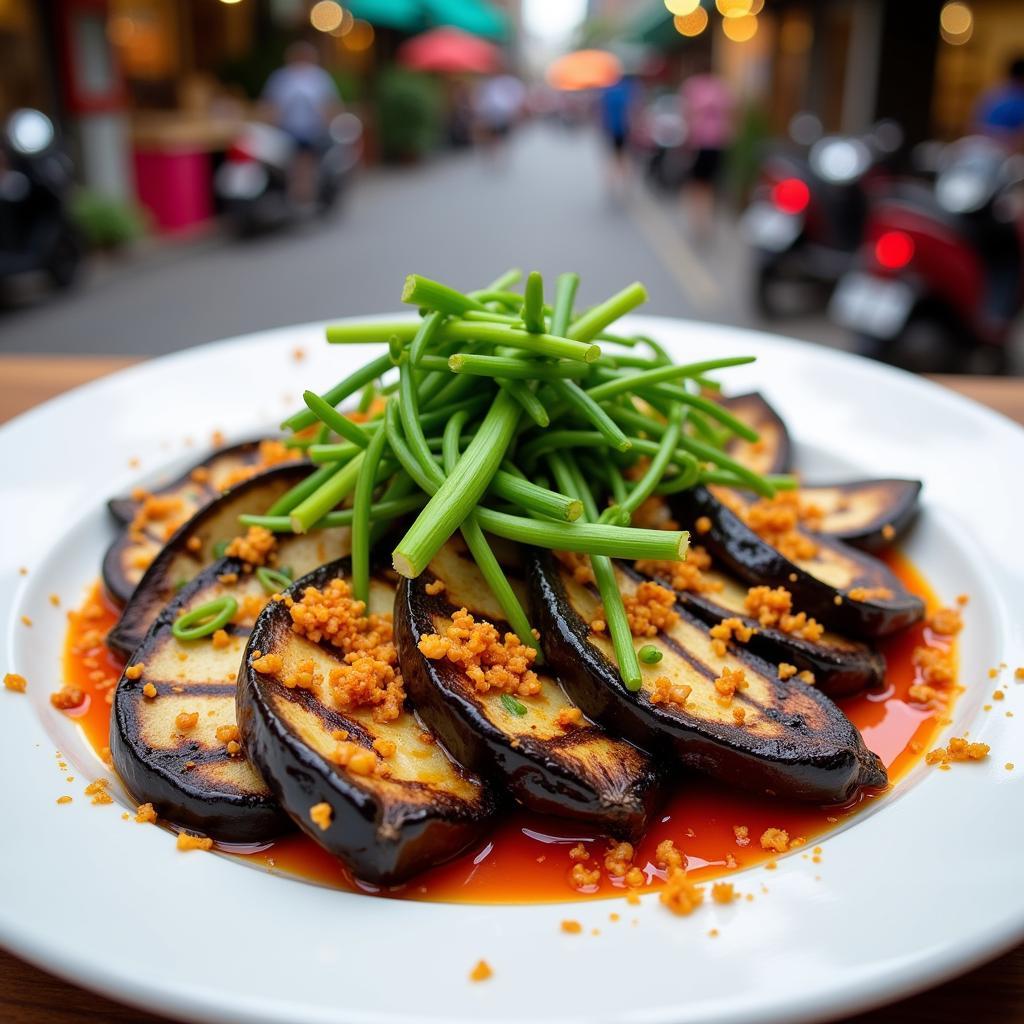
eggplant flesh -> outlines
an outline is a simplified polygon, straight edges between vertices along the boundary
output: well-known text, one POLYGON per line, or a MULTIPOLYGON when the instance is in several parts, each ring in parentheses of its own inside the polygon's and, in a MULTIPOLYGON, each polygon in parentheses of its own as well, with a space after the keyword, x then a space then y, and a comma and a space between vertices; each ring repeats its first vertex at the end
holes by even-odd
MULTIPOLYGON (((492 792, 476 775, 460 766, 426 728, 410 703, 393 722, 376 722, 368 708, 338 709, 323 692, 286 688, 280 680, 253 669, 254 651, 282 656, 283 675, 309 659, 325 680, 343 659, 344 652, 325 643, 315 644, 294 632, 286 604, 272 601, 259 617, 239 672, 238 717, 247 750, 281 804, 298 826, 323 848, 344 862, 358 879, 382 885, 398 885, 420 871, 457 856, 486 832, 496 811, 492 792), (386 770, 360 775, 332 760, 340 729, 349 735, 347 741, 371 749, 375 740, 391 741, 396 750, 382 762, 386 770), (311 820, 311 807, 325 803, 331 808, 330 821, 325 830, 311 820)), ((333 578, 350 576, 348 559, 323 566, 296 583, 290 592, 297 597, 307 585, 323 589, 333 578)), ((397 579, 383 572, 371 580, 370 611, 392 612, 397 579)))
POLYGON ((892 544, 912 522, 917 512, 922 483, 918 480, 887 478, 800 487, 801 504, 821 512, 821 518, 815 522, 816 532, 868 550, 876 550, 892 544))
POLYGON ((881 561, 836 539, 806 530, 800 530, 817 544, 818 551, 812 559, 790 560, 748 526, 708 488, 699 486, 675 496, 672 507, 674 516, 686 526, 706 517, 711 527, 698 536, 713 559, 748 584, 785 588, 791 593, 794 611, 803 611, 837 633, 861 639, 874 639, 891 634, 924 618, 924 602, 906 589, 898 578, 881 561), (866 593, 851 597, 861 588, 866 593))
MULTIPOLYGON (((703 578, 718 588, 704 592, 677 591, 677 600, 686 610, 712 627, 725 619, 736 618, 755 631, 745 645, 750 652, 773 664, 789 663, 799 670, 812 672, 818 689, 832 697, 848 696, 865 689, 879 686, 884 680, 886 664, 881 654, 865 644, 826 630, 816 642, 775 628, 763 626, 749 615, 745 606, 746 586, 727 574, 710 569, 703 573, 703 578)), ((671 587, 670 581, 658 579, 664 586, 671 587)))
POLYGON ((785 423, 775 410, 758 391, 719 399, 720 405, 760 434, 755 443, 734 436, 726 445, 726 451, 729 456, 755 472, 762 474, 777 474, 790 472, 792 465, 792 444, 785 423))
POLYGON ((258 581, 235 559, 223 559, 197 576, 162 610, 128 664, 145 666, 139 679, 120 678, 113 700, 110 745, 113 763, 126 788, 138 802, 151 802, 162 819, 230 844, 269 841, 292 827, 258 772, 242 754, 229 754, 225 741, 216 737, 217 728, 235 726, 235 682, 249 628, 244 624, 228 625, 229 644, 218 646, 209 638, 180 642, 172 633, 173 622, 184 612, 228 593, 240 602, 252 595, 267 599, 258 581), (196 725, 185 730, 179 727, 177 715, 199 713, 196 725), (233 572, 239 577, 235 583, 223 583, 217 576, 233 572), (145 696, 147 683, 156 688, 156 697, 145 696))
MULTIPOLYGON (((776 668, 739 646, 730 645, 723 657, 714 652, 708 626, 677 605, 678 620, 654 639, 634 639, 636 648, 651 643, 663 650, 663 657, 656 665, 643 665, 644 679, 639 693, 628 692, 616 667, 609 637, 589 629, 601 601, 593 588, 577 583, 566 569, 546 552, 534 554, 527 569, 535 620, 539 628, 546 657, 577 704, 613 732, 672 759, 679 767, 698 770, 726 783, 765 794, 820 803, 848 801, 861 787, 884 787, 888 782, 885 768, 841 710, 815 687, 793 679, 779 680, 776 668), (683 705, 651 702, 658 677, 692 688, 683 705), (736 692, 727 705, 714 684, 726 669, 743 671, 747 687, 736 692), (738 708, 743 710, 742 723, 736 719, 738 708)), ((616 566, 620 588, 628 595, 643 579, 624 566, 616 566)))
POLYGON ((586 719, 574 724, 560 725, 558 715, 576 708, 555 677, 537 665, 540 693, 504 703, 500 692, 479 693, 462 669, 447 660, 428 660, 416 646, 423 635, 444 634, 456 609, 467 608, 477 621, 487 620, 503 635, 511 629, 489 587, 460 539, 451 539, 416 580, 402 580, 396 597, 395 624, 403 677, 421 715, 461 764, 493 778, 529 810, 584 821, 616 836, 633 840, 642 834, 658 798, 659 776, 650 757, 622 739, 614 738, 586 719), (427 588, 439 580, 446 586, 439 594, 431 594, 427 588))
MULTIPOLYGON (((177 531, 150 565, 129 598, 118 621, 106 637, 109 645, 127 654, 137 647, 160 611, 181 587, 206 566, 215 561, 214 549, 218 542, 227 541, 244 531, 237 521, 242 513, 263 513, 278 498, 308 474, 301 466, 285 466, 269 470, 240 484, 200 511, 177 531)), ((281 534, 278 539, 276 565, 291 568, 293 577, 303 575, 319 565, 347 555, 351 549, 349 528, 332 528, 304 535, 281 534)))
MULTIPOLYGON (((109 500, 108 507, 112 516, 122 527, 106 552, 103 563, 104 584, 111 597, 120 604, 127 602, 148 566, 168 541, 165 521, 148 522, 136 531, 129 527, 142 504, 132 497, 120 497, 109 500)), ((180 504, 174 519, 182 525, 198 512, 216 500, 229 487, 240 471, 253 471, 261 462, 261 441, 253 440, 218 450, 170 482, 149 492, 155 497, 179 500, 180 504)))

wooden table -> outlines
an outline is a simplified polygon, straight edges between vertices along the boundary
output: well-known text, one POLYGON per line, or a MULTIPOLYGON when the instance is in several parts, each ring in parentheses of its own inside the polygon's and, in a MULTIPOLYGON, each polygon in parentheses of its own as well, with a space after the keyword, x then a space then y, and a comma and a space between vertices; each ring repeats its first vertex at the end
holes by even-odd
MULTIPOLYGON (((848 1024, 961 1024, 965 1020, 1011 1024, 1024 1024, 1024 946, 956 980, 918 996, 850 1020, 848 1024)), ((160 1024, 165 1019, 132 1010, 57 979, 0 951, 0 1020, 6 1024, 80 1024, 87 1021, 108 1024, 160 1024)), ((72 387, 129 365, 134 359, 107 357, 66 357, 0 356, 0 422, 72 387)), ((987 405, 1024 424, 1024 380, 946 376, 934 378, 948 387, 987 405)))

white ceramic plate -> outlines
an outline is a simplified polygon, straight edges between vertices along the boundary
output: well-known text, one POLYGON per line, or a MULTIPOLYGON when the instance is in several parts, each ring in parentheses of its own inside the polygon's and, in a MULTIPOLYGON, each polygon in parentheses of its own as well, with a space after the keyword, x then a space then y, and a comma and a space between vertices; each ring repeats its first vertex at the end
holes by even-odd
POLYGON ((191 460, 216 427, 233 440, 266 429, 294 406, 304 386, 327 387, 367 353, 324 345, 317 325, 250 335, 146 363, 60 397, 0 430, 3 671, 18 671, 30 680, 28 696, 0 692, 0 770, 5 792, 0 833, 0 942, 44 968, 121 1000, 194 1021, 355 1022, 468 1021, 793 1022, 834 1017, 908 994, 968 968, 1024 939, 1024 890, 1018 879, 1024 828, 1024 686, 1013 686, 997 713, 981 711, 993 689, 988 667, 1024 664, 1024 546, 1020 542, 1020 511, 1024 506, 1024 432, 992 413, 922 380, 833 351, 755 333, 685 322, 636 318, 635 326, 662 339, 679 359, 754 352, 759 363, 727 372, 730 389, 758 386, 783 413, 798 443, 798 462, 811 476, 851 472, 924 478, 924 512, 906 545, 910 555, 944 597, 970 593, 961 648, 961 678, 967 686, 951 728, 991 744, 990 759, 944 772, 921 767, 870 813, 826 841, 822 864, 784 857, 775 872, 738 878, 741 889, 766 883, 770 892, 753 903, 705 906, 689 918, 674 917, 649 895, 640 907, 617 907, 639 924, 607 925, 614 902, 573 903, 585 935, 559 933, 566 908, 422 904, 345 894, 266 874, 214 855, 179 854, 165 831, 123 823, 120 806, 94 807, 79 795, 83 782, 104 772, 69 720, 49 707, 46 696, 59 685, 64 612, 47 603, 52 591, 72 606, 96 575, 109 528, 103 501, 191 460), (467 974, 481 956, 495 969, 491 981, 472 985, 467 974), (71 790, 54 764, 59 747, 79 777, 71 790), (72 805, 54 804, 66 790, 77 794, 72 805))

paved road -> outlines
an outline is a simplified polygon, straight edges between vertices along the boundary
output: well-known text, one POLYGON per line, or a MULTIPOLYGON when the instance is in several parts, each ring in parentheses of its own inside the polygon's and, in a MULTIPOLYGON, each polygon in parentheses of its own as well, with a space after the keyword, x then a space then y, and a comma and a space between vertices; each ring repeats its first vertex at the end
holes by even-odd
MULTIPOLYGON (((606 187, 600 143, 590 133, 534 124, 520 131, 499 163, 473 153, 442 157, 418 168, 378 169, 363 175, 337 218, 241 244, 218 235, 201 242, 162 246, 154 253, 118 269, 98 271, 71 294, 54 296, 45 291, 0 309, 0 351, 126 354, 159 354, 235 334, 298 322, 396 309, 404 275, 415 270, 468 289, 480 285, 512 265, 554 274, 569 268, 582 274, 581 302, 597 301, 632 280, 643 280, 650 292, 649 312, 758 326, 748 304, 747 254, 731 223, 722 223, 714 241, 696 247, 688 241, 683 209, 675 198, 654 198, 635 182, 625 195, 613 196, 606 187)), ((844 335, 819 315, 770 325, 770 329, 844 347, 844 335)))

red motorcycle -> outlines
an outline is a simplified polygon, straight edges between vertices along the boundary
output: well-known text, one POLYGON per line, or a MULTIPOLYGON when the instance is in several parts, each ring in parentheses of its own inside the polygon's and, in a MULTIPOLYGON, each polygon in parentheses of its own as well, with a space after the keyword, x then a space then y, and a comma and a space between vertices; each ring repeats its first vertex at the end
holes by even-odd
POLYGON ((1018 187, 1024 180, 1024 163, 987 138, 967 138, 949 147, 934 184, 907 182, 892 187, 871 206, 856 267, 841 279, 830 304, 831 319, 856 333, 863 353, 916 372, 962 372, 969 369, 1005 373, 1009 368, 1009 339, 1016 316, 1024 305, 1024 213, 1018 187))

